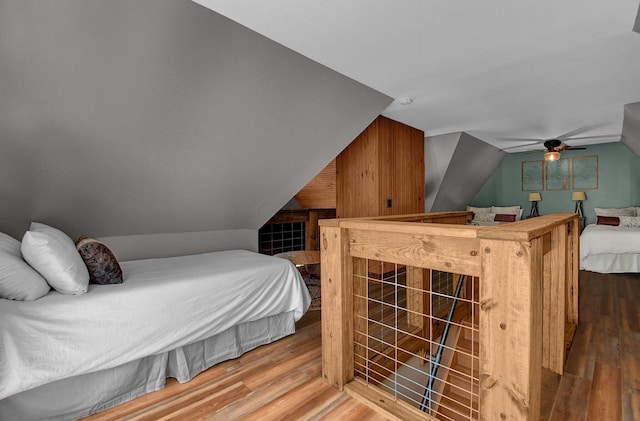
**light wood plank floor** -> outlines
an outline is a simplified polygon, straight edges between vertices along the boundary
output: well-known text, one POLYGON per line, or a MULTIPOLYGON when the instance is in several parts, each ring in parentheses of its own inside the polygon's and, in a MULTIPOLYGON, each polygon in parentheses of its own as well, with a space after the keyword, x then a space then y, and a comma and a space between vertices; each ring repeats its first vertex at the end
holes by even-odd
MULTIPOLYGON (((296 334, 247 353, 238 359, 221 363, 182 385, 170 378, 163 389, 86 418, 85 421, 131 420, 374 420, 387 419, 324 383, 321 378, 320 311, 311 311, 297 325, 296 334)), ((565 375, 561 377, 546 373, 543 394, 543 418, 551 421, 570 420, 588 420, 625 421, 640 420, 640 300, 640 274, 624 275, 606 275, 580 272, 580 305, 581 319, 569 355, 565 375)))

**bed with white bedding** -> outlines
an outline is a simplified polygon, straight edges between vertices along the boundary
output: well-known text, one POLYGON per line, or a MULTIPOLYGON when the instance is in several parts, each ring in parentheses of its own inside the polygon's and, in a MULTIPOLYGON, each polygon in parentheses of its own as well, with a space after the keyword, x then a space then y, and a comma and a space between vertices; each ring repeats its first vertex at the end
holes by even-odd
POLYGON ((580 269, 602 273, 640 273, 640 228, 634 227, 615 226, 600 224, 591 224, 584 229, 580 237, 580 269))
POLYGON ((0 419, 76 419, 164 387, 165 377, 174 377, 185 383, 198 373, 221 361, 239 356, 246 351, 295 332, 294 324, 306 311, 310 303, 309 294, 298 271, 289 261, 242 250, 235 250, 178 257, 121 262, 125 278, 122 284, 89 286, 89 291, 82 295, 64 295, 54 291, 35 301, 17 301, 0 299, 0 419))

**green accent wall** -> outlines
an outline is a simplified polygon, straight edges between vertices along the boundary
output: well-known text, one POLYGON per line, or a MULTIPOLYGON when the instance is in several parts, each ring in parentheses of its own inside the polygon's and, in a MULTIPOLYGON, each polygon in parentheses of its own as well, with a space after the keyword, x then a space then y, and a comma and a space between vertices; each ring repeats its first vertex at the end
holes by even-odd
MULTIPOLYGON (((563 151, 561 158, 598 155, 598 188, 593 190, 581 189, 576 190, 585 192, 587 199, 583 204, 584 213, 587 218, 587 223, 595 223, 594 207, 605 208, 614 208, 632 206, 640 206, 640 158, 620 142, 587 146, 587 150, 563 151)), ((479 207, 520 205, 524 209, 523 218, 529 214, 531 207, 528 197, 529 191, 522 191, 522 161, 542 160, 543 152, 512 153, 507 156, 472 201, 471 205, 479 207)), ((571 190, 569 185, 569 190, 551 191, 539 190, 542 200, 537 204, 540 215, 562 212, 573 212, 576 204, 571 199, 571 190)))

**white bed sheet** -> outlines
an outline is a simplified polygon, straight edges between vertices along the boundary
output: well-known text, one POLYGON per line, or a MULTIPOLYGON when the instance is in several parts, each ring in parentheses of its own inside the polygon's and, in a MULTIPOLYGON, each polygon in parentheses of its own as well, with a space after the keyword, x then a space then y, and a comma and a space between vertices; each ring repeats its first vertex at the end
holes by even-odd
POLYGON ((147 356, 161 353, 210 337, 235 325, 290 311, 298 321, 310 305, 310 296, 298 271, 289 261, 242 250, 235 250, 170 258, 141 260, 121 263, 126 281, 121 285, 91 285, 88 294, 77 296, 61 295, 54 291, 34 302, 0 301, 0 399, 53 381, 115 367, 147 356))
POLYGON ((636 228, 593 224, 587 226, 583 231, 580 237, 580 269, 603 273, 634 273, 640 271, 640 229, 636 228))
POLYGON ((581 255, 585 256, 601 254, 634 253, 640 253, 640 229, 636 228, 591 224, 584 229, 580 237, 580 245, 581 255))

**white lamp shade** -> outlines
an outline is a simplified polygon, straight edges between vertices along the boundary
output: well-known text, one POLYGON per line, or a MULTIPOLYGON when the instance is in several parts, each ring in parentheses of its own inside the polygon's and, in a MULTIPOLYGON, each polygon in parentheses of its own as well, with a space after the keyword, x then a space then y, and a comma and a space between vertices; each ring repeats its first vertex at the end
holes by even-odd
POLYGON ((571 199, 574 201, 582 201, 586 200, 586 197, 585 192, 572 192, 572 194, 571 199))
POLYGON ((541 201, 541 197, 540 193, 529 193, 528 200, 529 201, 541 201))

